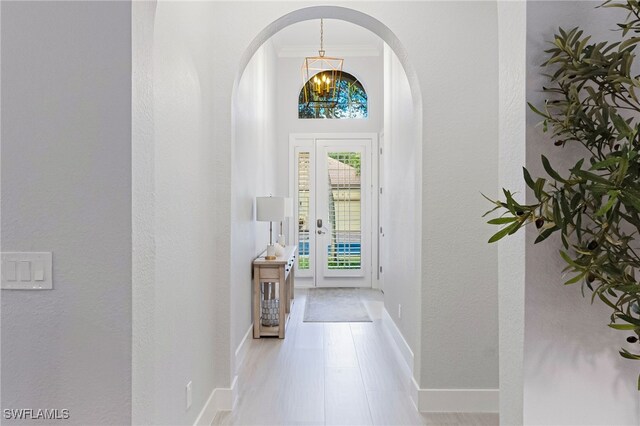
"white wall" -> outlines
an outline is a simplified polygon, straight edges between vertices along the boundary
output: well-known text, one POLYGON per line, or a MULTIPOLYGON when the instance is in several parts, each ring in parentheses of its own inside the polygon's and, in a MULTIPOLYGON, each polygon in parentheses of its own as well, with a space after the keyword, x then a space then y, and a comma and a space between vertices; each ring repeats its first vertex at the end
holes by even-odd
MULTIPOLYGON (((525 164, 526 144, 526 92, 525 87, 526 71, 526 1, 498 1, 499 63, 499 181, 500 187, 507 187, 520 194, 524 194, 526 189, 522 176, 522 164, 525 164)), ((521 425, 523 421, 523 364, 524 330, 525 252, 525 233, 519 233, 498 242, 499 258, 498 266, 499 286, 499 381, 500 397, 499 402, 501 423, 508 425, 521 425)))
MULTIPOLYGON (((252 296, 251 261, 264 250, 269 242, 269 224, 265 222, 257 222, 255 212, 255 198, 259 196, 281 196, 285 193, 276 190, 276 177, 281 167, 278 162, 278 140, 276 136, 276 116, 280 114, 280 110, 277 106, 276 95, 280 81, 276 77, 276 56, 271 43, 267 41, 256 53, 246 68, 240 81, 234 102, 233 109, 235 120, 235 139, 232 148, 232 160, 231 261, 232 341, 231 349, 235 352, 252 322, 252 296)), ((274 223, 274 242, 279 234, 279 225, 274 223)), ((286 145, 285 141, 279 141, 286 145)))
MULTIPOLYGON (((2 251, 53 251, 53 291, 2 291, 2 409, 69 409, 70 418, 64 424, 126 424, 131 422, 131 7, 129 2, 1 2, 2 70, 2 212, 2 251)), ((3 418, 3 424, 14 423, 3 418)))
POLYGON ((418 70, 424 105, 423 117, 422 232, 422 270, 421 387, 433 389, 494 389, 498 387, 497 247, 485 244, 492 232, 481 216, 489 207, 479 192, 496 196, 498 156, 498 103, 497 11, 495 2, 429 2, 417 4, 412 11, 407 3, 401 7, 403 19, 391 28, 408 49, 411 60, 418 70))
MULTIPOLYGON (((585 425, 636 425, 640 423, 640 397, 636 388, 638 370, 637 363, 623 359, 617 354, 619 347, 632 346, 625 342, 626 333, 608 329, 610 309, 598 301, 591 305, 589 291, 587 298, 582 298, 579 285, 563 286, 562 270, 566 264, 558 256, 559 238, 552 238, 538 245, 533 245, 536 231, 531 229, 527 236, 524 377, 524 424, 585 425)), ((543 51, 559 26, 568 30, 578 25, 593 35, 592 42, 617 38, 620 34, 609 31, 625 18, 625 13, 617 9, 594 9, 600 2, 529 2, 527 12, 527 100, 539 106, 545 97, 539 90, 547 81, 540 66, 545 57, 543 51)), ((527 118, 527 166, 534 176, 546 176, 540 164, 540 155, 545 154, 557 170, 567 170, 583 152, 576 148, 559 148, 553 146, 537 124, 541 120, 529 111, 527 118)))
POLYGON ((384 306, 400 330, 414 354, 419 351, 420 313, 419 293, 420 289, 419 271, 417 267, 419 257, 414 248, 415 241, 421 242, 416 233, 419 217, 414 208, 416 196, 420 189, 418 185, 420 162, 420 146, 415 134, 415 114, 412 96, 408 80, 400 62, 389 46, 384 44, 384 134, 382 182, 383 193, 380 197, 381 213, 381 223, 384 233, 381 243, 381 261, 383 269, 384 306), (402 316, 398 317, 398 305, 402 305, 402 316))
POLYGON ((207 31, 207 4, 193 4, 186 8, 176 2, 162 2, 154 10, 141 5, 134 7, 134 22, 139 32, 134 42, 134 51, 143 56, 134 72, 135 84, 140 85, 150 78, 151 83, 135 93, 134 115, 142 120, 136 128, 136 144, 143 146, 134 150, 135 161, 142 166, 136 169, 134 211, 134 236, 136 256, 134 287, 136 316, 134 329, 142 343, 134 346, 134 421, 143 424, 193 424, 214 389, 229 386, 230 350, 229 262, 230 196, 229 175, 220 169, 229 166, 229 151, 221 151, 215 142, 218 123, 230 121, 230 92, 226 108, 219 108, 214 101, 218 92, 216 75, 220 65, 212 54, 215 41, 207 31), (185 386, 192 381, 193 405, 187 410, 185 386), (218 215, 221 205, 227 206, 224 218, 218 215), (154 233, 151 238, 145 233, 150 230, 154 233), (144 176, 140 171, 145 171, 153 177, 144 176), (152 288, 148 288, 150 275, 152 288))

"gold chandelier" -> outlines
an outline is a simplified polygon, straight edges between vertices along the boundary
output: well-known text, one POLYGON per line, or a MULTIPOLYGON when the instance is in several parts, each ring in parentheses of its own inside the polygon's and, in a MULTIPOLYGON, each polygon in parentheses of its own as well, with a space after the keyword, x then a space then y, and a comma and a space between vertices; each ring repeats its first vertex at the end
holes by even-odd
POLYGON ((343 63, 343 59, 330 57, 325 56, 324 44, 323 19, 320 19, 320 48, 318 52, 318 56, 306 57, 303 64, 302 70, 304 101, 307 105, 313 107, 324 107, 333 108, 337 104, 340 87, 340 83, 343 63))

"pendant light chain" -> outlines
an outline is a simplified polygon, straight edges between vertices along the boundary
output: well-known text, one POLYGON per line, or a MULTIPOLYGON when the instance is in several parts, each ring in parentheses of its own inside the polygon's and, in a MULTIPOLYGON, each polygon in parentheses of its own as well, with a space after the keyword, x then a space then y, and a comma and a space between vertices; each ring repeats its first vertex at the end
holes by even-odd
POLYGON ((320 33, 320 47, 319 54, 322 58, 324 56, 325 52, 323 45, 323 33, 324 35, 323 28, 323 18, 321 18, 320 33))
POLYGON ((324 43, 324 19, 320 17, 320 44, 317 57, 306 57, 302 66, 304 101, 306 107, 321 108, 334 108, 338 101, 339 85, 342 71, 343 59, 325 56, 324 43))

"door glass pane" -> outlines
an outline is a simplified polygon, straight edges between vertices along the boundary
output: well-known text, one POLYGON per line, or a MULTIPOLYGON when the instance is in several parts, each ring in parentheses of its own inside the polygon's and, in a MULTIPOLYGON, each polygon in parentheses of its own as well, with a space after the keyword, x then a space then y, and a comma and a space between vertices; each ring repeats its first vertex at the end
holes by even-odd
POLYGON ((329 152, 326 159, 328 173, 329 197, 328 201, 329 209, 330 241, 327 247, 328 252, 327 261, 327 269, 361 269, 361 154, 357 152, 329 152))
POLYGON ((298 152, 298 173, 297 180, 298 202, 298 238, 299 244, 298 255, 298 270, 309 270, 310 242, 309 228, 310 198, 310 152, 298 152))

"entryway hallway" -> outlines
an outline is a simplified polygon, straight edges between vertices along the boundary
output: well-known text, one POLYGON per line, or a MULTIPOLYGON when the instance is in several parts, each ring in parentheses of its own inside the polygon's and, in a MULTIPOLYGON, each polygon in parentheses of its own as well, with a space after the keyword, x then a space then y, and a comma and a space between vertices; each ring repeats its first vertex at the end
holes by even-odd
POLYGON ((286 339, 248 339, 246 353, 239 367, 237 387, 240 396, 233 412, 220 412, 214 420, 214 425, 439 425, 498 425, 498 414, 482 414, 418 413, 410 398, 411 380, 409 371, 398 359, 384 329, 382 319, 383 293, 366 292, 370 299, 363 301, 373 322, 333 323, 304 323, 303 318, 307 294, 305 290, 298 290, 292 311, 286 339))

